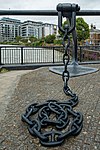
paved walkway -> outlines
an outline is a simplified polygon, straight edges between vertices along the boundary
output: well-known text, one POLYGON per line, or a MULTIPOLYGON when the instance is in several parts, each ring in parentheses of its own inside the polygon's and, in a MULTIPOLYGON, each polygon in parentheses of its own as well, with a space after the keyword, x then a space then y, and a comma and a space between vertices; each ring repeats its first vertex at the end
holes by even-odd
MULTIPOLYGON (((78 136, 69 138, 65 140, 64 144, 58 147, 49 148, 41 146, 38 139, 31 136, 28 131, 27 128, 26 124, 21 121, 21 114, 25 113, 25 108, 30 104, 36 102, 42 103, 46 100, 51 99, 55 99, 63 101, 69 99, 67 98, 62 89, 63 85, 62 77, 53 73, 49 72, 48 68, 39 68, 41 69, 34 70, 34 71, 24 75, 20 76, 21 74, 26 73, 26 71, 21 73, 20 71, 19 74, 18 73, 14 79, 14 74, 17 74, 13 72, 11 77, 11 72, 4 74, 0 74, 0 82, 6 86, 2 86, 2 90, 4 94, 3 93, 2 97, 0 92, 0 96, 7 101, 9 101, 5 104, 4 109, 6 105, 6 108, 4 113, 2 116, 0 126, 0 138, 1 145, 0 150, 50 150, 100 150, 100 71, 99 71, 95 73, 70 79, 69 84, 71 88, 75 91, 79 97, 80 101, 78 105, 74 108, 76 111, 80 111, 82 112, 84 117, 83 128, 81 132, 78 136), (4 77, 4 75, 6 80, 9 76, 8 83, 5 81, 3 81, 4 77), (3 98, 3 95, 7 95, 5 96, 3 98), (8 89, 6 90, 3 89, 8 89)), ((90 65, 88 66, 95 67, 96 69, 96 67, 100 69, 100 65, 90 65)))
POLYGON ((15 88, 17 85, 19 81, 21 76, 24 74, 31 72, 32 71, 26 70, 22 70, 24 71, 12 71, 4 73, 1 73, 0 76, 0 119, 1 121, 4 117, 5 115, 5 111, 7 107, 7 106, 9 103, 11 99, 11 97, 14 92, 15 88))

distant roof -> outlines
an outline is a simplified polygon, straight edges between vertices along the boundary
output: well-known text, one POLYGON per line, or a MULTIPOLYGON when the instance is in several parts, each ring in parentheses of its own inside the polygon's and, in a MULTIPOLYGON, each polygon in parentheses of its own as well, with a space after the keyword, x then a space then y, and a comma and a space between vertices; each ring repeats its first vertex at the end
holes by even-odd
POLYGON ((7 21, 18 22, 22 22, 20 20, 16 19, 9 18, 5 17, 1 18, 1 21, 7 21))
POLYGON ((44 23, 42 24, 47 25, 51 25, 58 26, 56 24, 44 23))
POLYGON ((90 32, 100 32, 100 30, 98 29, 90 29, 90 32))
POLYGON ((29 20, 22 22, 22 24, 29 23, 33 23, 41 25, 51 25, 58 26, 55 24, 53 24, 40 22, 29 20))
POLYGON ((43 22, 38 22, 30 20, 25 20, 27 21, 21 22, 24 23, 29 22, 36 23, 43 24, 43 22))
MULTIPOLYGON (((26 23, 30 23, 28 22, 37 24, 42 25, 49 25, 58 26, 56 24, 44 23, 39 21, 37 22, 38 21, 27 20, 23 22, 22 21, 22 24, 26 23)), ((20 20, 7 17, 3 17, 3 19, 2 17, 0 21, 6 21, 18 23, 21 23, 21 21, 20 20)))

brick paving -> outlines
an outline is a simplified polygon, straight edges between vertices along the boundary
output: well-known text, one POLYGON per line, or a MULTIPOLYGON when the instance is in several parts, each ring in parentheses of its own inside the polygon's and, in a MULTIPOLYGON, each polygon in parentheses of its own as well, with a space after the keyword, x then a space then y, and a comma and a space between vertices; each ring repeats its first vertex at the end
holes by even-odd
MULTIPOLYGON (((45 101, 46 100, 51 99, 55 99, 63 101, 63 100, 67 100, 68 98, 63 92, 63 82, 61 76, 58 75, 53 73, 49 72, 48 68, 40 68, 29 73, 21 76, 21 77, 17 84, 9 102, 7 103, 6 107, 7 107, 2 118, 0 125, 0 150, 49 150, 47 149, 54 150, 99 150, 100 148, 100 93, 100 71, 90 74, 78 77, 72 78, 70 79, 69 84, 70 86, 77 94, 80 100, 78 105, 74 108, 74 110, 82 112, 84 117, 83 128, 80 134, 77 136, 66 139, 64 143, 60 146, 49 148, 41 146, 38 139, 31 136, 28 132, 26 124, 21 121, 21 114, 25 113, 25 108, 30 104, 35 102, 39 102, 40 103, 45 101)), ((99 68, 100 70, 100 65, 94 64, 96 65, 87 65, 92 67, 99 68)), ((9 91, 8 93, 8 97, 9 95, 9 91)))

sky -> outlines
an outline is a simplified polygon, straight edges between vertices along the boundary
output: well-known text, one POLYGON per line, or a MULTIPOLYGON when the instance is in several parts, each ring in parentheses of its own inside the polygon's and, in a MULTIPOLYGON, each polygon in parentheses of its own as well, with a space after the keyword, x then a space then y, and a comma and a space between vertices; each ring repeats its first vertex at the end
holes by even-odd
MULTIPOLYGON (((81 10, 99 10, 100 8, 100 0, 0 0, 0 10, 56 10, 56 8, 57 4, 62 3, 74 3, 79 5, 81 10)), ((30 20, 37 21, 41 21, 43 22, 56 24, 58 23, 58 19, 56 15, 55 17, 53 16, 48 17, 50 16, 12 16, 8 15, 6 16, 0 16, 0 18, 5 17, 13 18, 18 19, 22 20, 20 21, 30 20)), ((95 17, 91 16, 85 17, 83 15, 84 20, 90 25, 91 25, 91 23, 95 25, 99 30, 100 28, 100 16, 93 16, 95 17)))

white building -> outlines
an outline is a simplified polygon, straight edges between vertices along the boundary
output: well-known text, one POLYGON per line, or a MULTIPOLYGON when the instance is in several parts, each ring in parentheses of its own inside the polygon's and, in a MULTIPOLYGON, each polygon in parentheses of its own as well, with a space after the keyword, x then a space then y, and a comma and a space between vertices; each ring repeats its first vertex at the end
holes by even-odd
POLYGON ((56 33, 58 32, 57 25, 46 23, 44 23, 43 32, 44 30, 43 35, 45 37, 50 34, 50 35, 54 34, 58 34, 56 33))
POLYGON ((33 36, 39 39, 43 37, 45 37, 50 34, 50 35, 55 34, 59 33, 58 32, 57 25, 46 23, 41 22, 29 21, 31 20, 26 21, 25 20, 22 24, 20 20, 9 18, 5 18, 5 17, 1 19, 0 22, 0 39, 1 43, 3 41, 12 41, 18 36, 22 36, 20 37, 27 38, 33 36))
POLYGON ((26 21, 22 23, 21 26, 21 37, 25 37, 26 38, 32 36, 33 36, 39 39, 40 38, 45 37, 50 34, 50 35, 55 34, 57 34, 57 25, 45 23, 32 21, 26 21))
POLYGON ((37 38, 42 38, 43 27, 43 23, 41 22, 27 21, 26 21, 22 23, 21 26, 21 37, 24 37, 25 38, 33 36, 37 38))
POLYGON ((20 24, 21 24, 20 20, 8 18, 5 17, 1 19, 0 22, 0 39, 1 43, 3 41, 11 41, 15 39, 17 35, 18 37, 20 34, 20 24))

